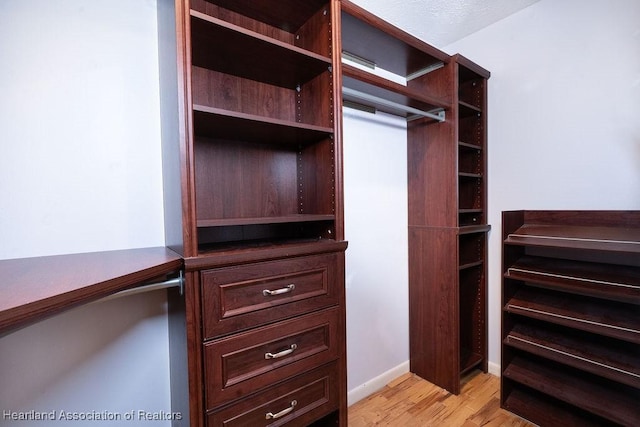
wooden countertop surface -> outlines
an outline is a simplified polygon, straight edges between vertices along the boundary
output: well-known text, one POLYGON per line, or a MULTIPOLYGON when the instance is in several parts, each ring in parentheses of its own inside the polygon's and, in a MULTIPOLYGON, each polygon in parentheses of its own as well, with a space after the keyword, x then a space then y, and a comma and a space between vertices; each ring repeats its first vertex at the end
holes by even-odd
POLYGON ((165 276, 181 269, 183 264, 182 258, 168 248, 162 247, 146 248, 16 259, 0 260, 0 272, 3 282, 0 286, 0 336, 25 325, 76 306, 96 300, 123 290, 136 287, 154 279, 163 281, 165 276))

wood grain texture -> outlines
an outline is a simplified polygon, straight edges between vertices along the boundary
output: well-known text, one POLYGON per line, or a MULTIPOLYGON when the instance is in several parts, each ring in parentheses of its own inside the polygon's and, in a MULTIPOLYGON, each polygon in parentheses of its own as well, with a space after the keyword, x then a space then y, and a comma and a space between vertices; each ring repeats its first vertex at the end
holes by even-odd
POLYGON ((149 248, 18 259, 0 261, 0 272, 5 279, 1 292, 0 305, 0 333, 7 332, 12 329, 57 313, 62 311, 141 284, 179 270, 182 266, 182 259, 172 251, 163 247, 149 248))
POLYGON ((344 51, 371 61, 381 68, 397 74, 405 76, 439 62, 449 62, 449 55, 439 50, 419 39, 386 22, 362 8, 349 1, 342 0, 342 41, 344 51))
POLYGON ((387 426, 410 427, 440 426, 444 427, 459 426, 467 427, 492 426, 533 427, 534 425, 500 408, 499 393, 499 379, 489 374, 475 372, 462 378, 462 387, 459 395, 455 395, 410 373, 405 374, 387 385, 384 389, 349 407, 349 427, 387 426))

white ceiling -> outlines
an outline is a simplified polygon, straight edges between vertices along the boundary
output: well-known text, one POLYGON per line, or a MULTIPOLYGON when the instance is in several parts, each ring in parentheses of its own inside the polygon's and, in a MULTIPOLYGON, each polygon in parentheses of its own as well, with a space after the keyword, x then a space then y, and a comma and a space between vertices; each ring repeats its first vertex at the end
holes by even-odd
POLYGON ((441 48, 531 5, 540 0, 353 0, 351 1, 390 23, 436 47, 441 48))

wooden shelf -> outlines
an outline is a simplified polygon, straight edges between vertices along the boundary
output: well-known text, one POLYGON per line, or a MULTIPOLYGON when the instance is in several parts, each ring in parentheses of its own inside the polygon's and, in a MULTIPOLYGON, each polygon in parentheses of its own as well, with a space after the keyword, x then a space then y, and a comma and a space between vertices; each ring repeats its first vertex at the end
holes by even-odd
POLYGON ((323 7, 327 5, 326 0, 310 0, 303 2, 296 0, 274 0, 270 1, 264 0, 259 1, 251 0, 205 0, 208 2, 243 15, 260 22, 262 22, 288 32, 294 33, 316 13, 323 7))
POLYGON ((327 72, 331 65, 331 59, 281 41, 267 37, 261 34, 224 21, 197 11, 191 10, 192 47, 193 45, 192 58, 193 65, 245 78, 292 89, 312 79, 323 72, 327 72))
POLYGON ((534 283, 540 286, 561 291, 625 302, 640 304, 640 269, 636 267, 606 264, 531 256, 523 256, 508 266, 504 278, 534 283))
POLYGON ((551 360, 607 378, 636 388, 640 387, 640 356, 635 345, 619 341, 601 339, 596 342, 587 335, 579 334, 570 330, 564 330, 552 329, 541 325, 533 326, 518 322, 508 333, 504 341, 506 345, 534 354, 546 359, 551 360))
POLYGON ((622 303, 604 302, 600 299, 585 297, 575 297, 570 300, 567 299, 565 294, 553 291, 523 287, 508 302, 504 308, 507 312, 598 334, 634 343, 640 344, 640 311, 637 306, 622 303))
POLYGON ((313 222, 322 221, 335 221, 335 215, 323 215, 300 214, 296 215, 271 217, 247 218, 214 219, 202 220, 197 220, 197 227, 210 227, 233 226, 251 225, 270 224, 293 223, 313 222))
POLYGON ((5 260, 0 261, 0 270, 7 279, 3 285, 3 297, 0 301, 0 335, 38 320, 63 311, 142 284, 146 282, 180 270, 182 266, 182 259, 172 251, 163 247, 136 249, 5 260))
POLYGON ((482 260, 479 261, 471 262, 463 264, 460 264, 458 267, 459 270, 463 270, 472 268, 484 265, 482 260))
POLYGON ((460 114, 463 116, 482 113, 482 109, 481 108, 466 102, 459 100, 458 103, 460 107, 460 114))
POLYGON ((507 244, 589 250, 635 253, 640 253, 640 228, 606 227, 588 227, 578 226, 526 224, 508 235, 505 242, 507 244))
MULTIPOLYGON (((491 228, 491 226, 487 224, 480 224, 482 225, 478 225, 464 226, 458 227, 458 233, 459 235, 463 235, 479 233, 484 233, 488 232, 491 228)), ((477 211, 475 210, 468 210, 471 211, 477 211)))
POLYGON ((294 122, 238 112, 200 105, 193 105, 194 131, 196 135, 220 139, 237 140, 275 144, 295 144, 293 145, 312 143, 326 138, 333 134, 333 128, 294 122))
POLYGON ((605 381, 588 377, 582 372, 573 370, 557 364, 551 364, 546 361, 536 360, 516 355, 503 372, 505 377, 587 411, 623 425, 640 425, 640 413, 638 409, 638 401, 640 395, 637 391, 609 381, 605 381))
MULTIPOLYGON (((425 111, 450 108, 450 103, 444 100, 433 97, 425 96, 423 93, 356 68, 347 64, 343 64, 343 86, 363 93, 387 100, 399 105, 413 108, 425 111)), ((368 103, 367 105, 371 106, 381 111, 406 117, 408 116, 406 112, 397 108, 393 108, 386 104, 374 104, 368 103)), ((362 102, 345 94, 342 99, 357 103, 362 102)))
POLYGON ((459 171, 458 175, 461 179, 462 178, 479 179, 482 178, 483 175, 479 173, 460 172, 459 171))
POLYGON ((479 151, 483 149, 481 145, 466 142, 460 141, 458 143, 459 147, 467 149, 477 150, 479 151))

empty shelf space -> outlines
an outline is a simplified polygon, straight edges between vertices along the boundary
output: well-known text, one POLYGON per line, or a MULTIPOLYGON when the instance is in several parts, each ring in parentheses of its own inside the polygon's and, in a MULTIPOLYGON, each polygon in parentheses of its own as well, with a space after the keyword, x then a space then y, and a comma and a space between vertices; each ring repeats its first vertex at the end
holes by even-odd
POLYGON ((303 2, 296 0, 249 1, 227 0, 205 0, 208 2, 224 8, 241 14, 247 17, 290 32, 295 32, 317 12, 324 6, 328 7, 327 0, 310 0, 303 2))
POLYGON ((482 363, 483 359, 482 355, 471 351, 467 349, 462 349, 460 360, 460 374, 462 375, 477 367, 482 363))
POLYGON ((590 227, 557 225, 545 225, 525 224, 509 235, 505 241, 506 244, 529 245, 564 248, 619 252, 640 253, 640 229, 634 228, 600 227, 590 227))
POLYGON ((344 63, 342 67, 343 75, 343 86, 354 90, 391 101, 397 104, 426 111, 450 108, 450 103, 445 100, 426 95, 421 91, 417 91, 400 84, 391 81, 354 67, 344 63))
MULTIPOLYGON (((458 232, 459 235, 463 235, 488 232, 491 228, 491 226, 486 224, 481 225, 477 225, 463 226, 459 227, 458 232)), ((468 212, 481 212, 482 210, 471 209, 467 210, 460 210, 461 213, 468 212)))
POLYGON ((463 270, 472 268, 480 266, 483 264, 483 261, 476 261, 474 262, 469 262, 464 264, 460 264, 458 268, 459 270, 463 270))
POLYGON ((478 114, 482 112, 482 109, 476 106, 466 102, 459 100, 458 102, 460 109, 460 113, 461 115, 465 115, 478 114))
POLYGON ((192 61, 194 65, 241 77, 289 88, 293 88, 328 70, 331 66, 332 59, 224 21, 197 11, 191 10, 192 49, 192 61))
POLYGON ((640 388, 640 354, 637 350, 637 345, 597 336, 590 334, 585 334, 563 328, 537 323, 524 323, 517 323, 508 333, 504 340, 504 344, 541 357, 547 359, 589 372, 596 375, 634 387, 640 388))
POLYGON ((529 256, 524 256, 508 267, 504 278, 532 282, 548 288, 625 302, 640 304, 640 269, 636 267, 604 264, 529 256))
POLYGON ((460 209, 458 212, 458 224, 460 228, 460 233, 472 232, 476 232, 477 227, 488 227, 485 225, 481 225, 486 222, 484 219, 484 209, 460 209), (467 229, 474 230, 472 231, 467 231, 467 229))
POLYGON ((518 355, 507 365, 503 373, 505 377, 549 395, 594 414, 601 416, 623 425, 638 425, 640 421, 640 413, 637 409, 640 396, 640 390, 614 383, 610 381, 584 374, 583 372, 568 368, 565 366, 518 355))
POLYGON ((556 399, 523 386, 511 386, 512 390, 507 394, 502 407, 540 425, 557 426, 603 427, 611 424, 585 411, 580 410, 556 399))
POLYGON ((635 343, 640 345, 640 307, 632 305, 573 295, 569 297, 564 293, 526 287, 522 287, 505 305, 504 310, 508 312, 570 327, 635 343))
POLYGON ((194 133, 197 135, 223 139, 273 143, 296 144, 312 143, 328 137, 333 133, 333 128, 306 124, 227 110, 199 105, 193 105, 194 133))
POLYGON ((394 26, 384 21, 362 8, 349 1, 343 0, 341 4, 342 10, 342 39, 343 51, 369 61, 381 68, 401 76, 408 76, 439 63, 446 63, 450 62, 449 55, 406 33, 394 26))

